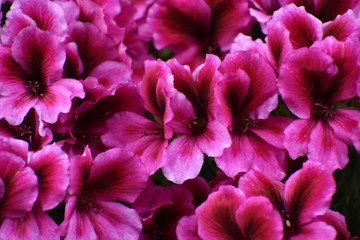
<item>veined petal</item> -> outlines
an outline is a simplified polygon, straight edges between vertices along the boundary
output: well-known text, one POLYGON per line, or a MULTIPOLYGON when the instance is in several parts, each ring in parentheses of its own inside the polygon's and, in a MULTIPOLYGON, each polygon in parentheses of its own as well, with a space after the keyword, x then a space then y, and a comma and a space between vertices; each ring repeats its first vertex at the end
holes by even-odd
POLYGON ((36 152, 31 155, 29 165, 34 171, 38 178, 39 192, 38 201, 44 211, 49 210, 55 207, 63 200, 65 196, 65 192, 69 184, 69 160, 67 155, 58 147, 54 145, 47 145, 40 150, 36 152))
POLYGON ((154 32, 153 36, 155 45, 159 49, 171 45, 184 44, 189 45, 198 44, 206 34, 209 29, 211 10, 209 6, 202 0, 194 2, 189 2, 182 0, 178 0, 169 2, 165 1, 160 1, 152 6, 148 14, 147 21, 154 32))
POLYGON ((255 196, 262 196, 268 198, 271 202, 275 209, 277 209, 280 213, 284 208, 284 184, 279 181, 274 181, 264 174, 257 169, 252 170, 247 172, 244 176, 239 179, 239 188, 246 194, 247 198, 255 196))
POLYGON ((303 168, 290 176, 285 185, 284 191, 286 204, 286 212, 289 216, 289 220, 290 226, 296 229, 314 220, 314 218, 325 213, 329 207, 331 202, 332 196, 335 192, 335 182, 330 171, 320 164, 311 162, 308 162, 304 164, 303 168))
POLYGON ((247 172, 251 167, 253 163, 254 156, 254 152, 252 146, 249 141, 246 135, 232 135, 232 143, 229 148, 225 148, 222 155, 218 157, 215 157, 216 164, 226 175, 230 177, 234 177, 240 172, 247 172))
POLYGON ((310 137, 311 133, 316 126, 317 123, 318 122, 312 119, 298 119, 289 124, 288 126, 284 131, 285 136, 284 143, 284 147, 288 150, 289 154, 292 159, 296 159, 297 157, 307 155, 309 150, 308 149, 308 145, 310 141, 310 137))
POLYGON ((279 21, 283 24, 285 28, 284 30, 289 32, 289 40, 291 43, 293 48, 296 49, 304 47, 309 47, 316 41, 322 39, 322 25, 321 21, 305 11, 304 7, 298 7, 293 4, 291 4, 281 8, 274 13, 273 18, 274 20, 279 21))
POLYGON ((168 141, 164 136, 164 130, 162 126, 141 116, 131 112, 122 112, 117 114, 107 122, 108 129, 112 129, 101 136, 104 144, 111 147, 115 147, 124 146, 124 148, 140 156, 144 164, 152 174, 164 165, 167 160, 166 147, 167 149, 168 141))
POLYGON ((21 168, 15 167, 14 169, 14 162, 11 162, 15 159, 14 156, 1 152, 2 157, 0 161, 7 167, 8 168, 1 171, 1 178, 3 179, 5 186, 5 192, 3 197, 0 201, 0 215, 3 219, 7 217, 12 218, 21 217, 31 210, 38 196, 38 187, 37 178, 32 169, 28 167, 21 168), (6 161, 4 162, 3 158, 7 159, 12 159, 11 161, 9 160, 6 165, 6 161), (13 171, 17 169, 16 173, 13 171))
POLYGON ((354 12, 350 9, 345 13, 343 14, 338 16, 332 21, 323 24, 323 38, 326 38, 328 36, 332 36, 336 38, 337 40, 342 41, 346 41, 347 38, 358 38, 360 33, 359 30, 360 30, 354 12))
POLYGON ((311 111, 316 103, 319 104, 328 104, 327 100, 333 96, 328 96, 326 91, 331 84, 332 79, 337 75, 338 69, 333 62, 333 59, 318 48, 303 48, 298 50, 291 52, 284 61, 280 70, 278 82, 279 91, 285 103, 294 114, 301 118, 309 118, 311 115, 311 111))
POLYGON ((250 17, 248 5, 248 2, 243 0, 219 1, 211 1, 207 0, 206 3, 210 5, 211 11, 211 17, 213 25, 211 29, 214 29, 214 38, 215 42, 219 44, 220 48, 224 51, 229 50, 231 44, 238 33, 242 30, 246 29, 250 21, 250 17))
POLYGON ((114 148, 99 154, 95 159, 89 176, 81 191, 81 193, 94 198, 94 199, 104 201, 122 201, 130 203, 133 202, 145 186, 148 176, 145 166, 141 163, 141 159, 129 152, 124 151, 119 148, 114 148))
POLYGON ((141 223, 140 218, 134 209, 131 209, 119 203, 113 202, 97 201, 93 203, 93 204, 96 209, 98 209, 98 213, 91 212, 85 213, 90 220, 96 232, 97 239, 130 239, 138 239, 142 227, 141 223))
POLYGON ((223 152, 224 148, 226 148, 230 147, 231 143, 231 138, 229 133, 227 130, 227 128, 217 121, 212 121, 207 124, 205 131, 202 134, 197 136, 197 144, 199 148, 200 148, 202 152, 209 156, 216 157, 221 156, 223 152))
POLYGON ((338 139, 335 132, 327 122, 319 121, 311 133, 308 149, 309 150, 308 155, 309 160, 319 162, 326 166, 332 171, 339 168, 341 169, 345 167, 349 160, 348 157, 348 151, 346 143, 345 143, 338 139))
POLYGON ((203 154, 197 145, 196 141, 196 137, 186 136, 188 135, 183 135, 173 140, 169 145, 167 149, 168 160, 166 164, 163 166, 162 170, 166 178, 171 181, 175 183, 180 184, 184 182, 185 180, 195 178, 199 173, 203 164, 204 155, 203 154))
POLYGON ((0 198, 1 200, 4 195, 5 191, 5 186, 3 181, 2 180, 1 178, 0 180, 0 198))
POLYGON ((242 191, 232 186, 221 186, 219 190, 209 195, 208 199, 200 206, 196 210, 196 215, 198 219, 198 232, 201 238, 210 240, 221 239, 231 240, 232 239, 246 239, 237 221, 236 213, 239 208, 245 201, 245 196, 242 191))
POLYGON ((273 207, 271 203, 267 198, 263 197, 251 197, 246 200, 238 209, 236 212, 236 220, 244 236, 247 236, 243 239, 250 239, 259 240, 266 239, 283 240, 283 224, 279 212, 275 209, 273 207), (261 209, 261 211, 258 210, 261 209))
POLYGON ((260 54, 253 52, 245 52, 232 53, 227 55, 226 56, 219 70, 224 73, 231 72, 236 73, 240 69, 244 71, 250 77, 250 82, 246 97, 243 101, 242 105, 243 105, 242 115, 247 116, 254 111, 259 107, 269 100, 274 101, 270 98, 277 92, 276 83, 276 78, 273 69, 267 61, 260 54), (258 71, 258 69, 262 69, 262 71, 258 71), (266 78, 263 76, 267 76, 266 78))
POLYGON ((18 125, 22 123, 24 119, 24 118, 31 108, 35 106, 38 100, 35 98, 30 97, 27 93, 22 93, 20 94, 14 94, 8 97, 0 97, 0 106, 2 106, 2 110, 0 113, 0 117, 1 117, 5 118, 7 122, 12 125, 18 125))
POLYGON ((28 75, 24 81, 31 81, 34 85, 37 80, 39 87, 39 91, 45 90, 46 86, 61 78, 63 70, 63 66, 65 61, 65 49, 58 43, 58 39, 49 32, 45 32, 40 30, 34 26, 22 30, 15 39, 11 49, 12 55, 15 61, 26 71, 28 75))
POLYGON ((328 37, 319 43, 313 45, 320 48, 327 54, 332 57, 333 63, 337 66, 338 70, 337 75, 331 79, 329 83, 325 85, 324 92, 324 96, 329 103, 349 99, 356 96, 356 84, 359 79, 360 71, 359 54, 360 54, 359 50, 354 42, 350 40, 344 42, 340 42, 333 37, 328 37))
POLYGON ((2 39, 6 45, 10 46, 12 43, 12 41, 18 34, 22 29, 28 26, 35 26, 41 30, 48 31, 59 36, 62 41, 65 34, 66 29, 67 25, 66 23, 63 9, 57 4, 53 2, 44 0, 38 0, 35 5, 32 1, 18 0, 20 1, 15 1, 7 15, 7 20, 2 32, 4 36, 2 34, 2 39), (17 23, 19 20, 21 24, 17 23))
POLYGON ((0 227, 0 239, 5 239, 11 237, 12 240, 31 239, 41 239, 41 235, 35 219, 32 213, 30 212, 20 218, 5 218, 0 227))
POLYGON ((352 145, 354 140, 355 141, 359 141, 356 139, 360 139, 360 136, 355 133, 354 134, 354 129, 359 127, 360 112, 358 110, 344 109, 336 109, 335 114, 333 117, 327 119, 327 121, 329 125, 333 130, 334 135, 340 140, 347 144, 348 145, 352 145))

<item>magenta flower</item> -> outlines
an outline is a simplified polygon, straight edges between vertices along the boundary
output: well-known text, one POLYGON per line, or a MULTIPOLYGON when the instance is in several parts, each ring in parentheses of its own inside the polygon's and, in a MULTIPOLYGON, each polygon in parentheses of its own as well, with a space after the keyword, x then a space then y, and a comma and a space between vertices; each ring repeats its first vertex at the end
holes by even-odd
POLYGON ((166 47, 170 47, 176 54, 175 56, 178 61, 183 64, 187 64, 194 68, 203 62, 205 54, 209 53, 221 55, 228 50, 236 35, 245 29, 249 23, 250 18, 248 10, 248 2, 243 0, 237 1, 233 0, 225 1, 206 1, 202 0, 192 1, 177 0, 175 1, 158 1, 150 8, 147 20, 153 31, 154 44, 159 49, 166 47))
POLYGON ((53 139, 52 133, 50 129, 45 127, 43 122, 39 118, 34 109, 33 108, 29 110, 22 123, 16 126, 11 125, 4 119, 0 119, 0 136, 6 138, 11 138, 20 139, 27 142, 29 146, 29 150, 35 151, 40 149, 50 143, 53 139))
POLYGON ((329 37, 309 49, 302 49, 295 51, 289 55, 284 65, 280 70, 279 83, 279 90, 286 104, 291 111, 300 118, 289 125, 285 131, 285 140, 284 144, 290 155, 294 159, 300 156, 307 155, 311 161, 319 161, 326 165, 332 170, 338 168, 342 168, 348 163, 347 148, 347 144, 351 145, 358 141, 359 135, 353 133, 358 127, 360 116, 360 111, 340 107, 340 102, 352 98, 356 96, 356 83, 359 79, 360 69, 358 62, 358 50, 352 41, 349 40, 345 42, 339 42, 331 37, 329 37))
POLYGON ((335 182, 331 173, 325 167, 313 162, 307 162, 302 169, 292 174, 285 184, 271 180, 259 171, 251 171, 239 180, 239 188, 244 191, 247 197, 258 196, 265 196, 270 200, 275 208, 281 215, 284 228, 284 238, 287 239, 334 239, 336 233, 334 229, 323 221, 319 221, 318 217, 326 213, 330 205, 332 196, 335 191, 335 182))
POLYGON ((210 194, 208 200, 196 209, 196 214, 198 221, 198 230, 199 236, 203 239, 239 239, 243 240, 250 239, 283 239, 283 228, 280 215, 274 208, 269 200, 264 197, 254 197, 246 198, 244 193, 240 190, 232 186, 223 186, 216 192, 210 194))
POLYGON ((23 120, 25 116, 31 108, 34 108, 42 121, 53 123, 57 120, 59 113, 64 113, 69 111, 71 106, 71 100, 75 97, 84 97, 83 87, 81 83, 75 80, 62 78, 63 66, 65 59, 65 52, 63 47, 51 33, 42 31, 34 27, 29 27, 21 31, 10 48, 2 46, 0 48, 0 80, 1 84, 0 91, 0 104, 2 108, 0 115, 1 118, 5 118, 11 125, 19 125, 23 120))
POLYGON ((82 156, 75 156, 71 159, 69 195, 66 200, 65 219, 60 227, 65 239, 122 239, 138 239, 141 229, 141 223, 138 214, 133 210, 118 202, 128 203, 132 203, 137 197, 145 186, 148 175, 147 171, 141 163, 139 158, 130 153, 117 148, 109 150, 100 154, 93 160, 90 152, 87 147, 82 156))
POLYGON ((318 217, 320 220, 325 222, 329 225, 333 227, 336 231, 337 232, 336 236, 336 240, 343 240, 350 239, 350 235, 348 230, 347 229, 346 220, 345 222, 345 217, 338 212, 330 210, 327 210, 327 211, 325 214, 318 217))
POLYGON ((141 218, 143 227, 142 233, 139 239, 141 240, 162 239, 176 239, 176 229, 179 219, 185 216, 193 215, 195 208, 192 203, 193 199, 192 196, 188 190, 182 186, 156 186, 150 181, 148 181, 148 185, 139 196, 133 204, 132 206, 139 214, 141 218))
POLYGON ((48 145, 41 150, 30 155, 29 165, 34 171, 37 177, 38 187, 38 194, 36 202, 31 211, 27 212, 24 216, 15 218, 6 218, 3 222, 0 228, 0 237, 9 236, 13 239, 59 239, 60 236, 57 230, 58 226, 56 224, 44 211, 52 209, 55 207, 64 199, 65 193, 69 183, 69 163, 67 155, 58 147, 53 145, 48 145))
POLYGON ((304 47, 310 47, 314 42, 322 39, 322 24, 320 20, 305 11, 304 7, 297 7, 293 4, 290 4, 275 11, 273 17, 267 24, 267 34, 266 41, 271 57, 269 59, 276 68, 277 69, 282 64, 284 57, 294 49, 298 49, 304 47))
POLYGON ((359 2, 355 0, 342 0, 344 1, 330 0, 325 1, 323 0, 319 1, 313 0, 281 0, 282 4, 285 5, 293 3, 297 5, 298 6, 304 6, 306 10, 306 11, 320 19, 323 23, 324 22, 330 21, 334 19, 339 15, 344 14, 348 9, 352 9, 357 8, 355 7, 359 5, 359 2))
POLYGON ((14 40, 21 30, 27 27, 31 26, 35 26, 40 29, 44 31, 49 31, 56 36, 58 41, 64 41, 67 24, 64 15, 63 9, 57 4, 52 1, 42 0, 16 0, 11 6, 10 11, 6 15, 7 21, 2 29, 1 40, 3 45, 7 46, 11 46, 14 40))
POLYGON ((26 213, 30 212, 38 196, 38 185, 37 178, 32 169, 28 166, 26 166, 28 155, 28 149, 27 145, 24 141, 9 139, 0 139, 0 163, 1 161, 0 177, 3 188, 2 198, 0 198, 0 219, 9 218, 16 218, 23 217, 26 213))
POLYGON ((203 163, 204 154, 214 157, 221 156, 224 148, 229 147, 232 142, 226 128, 217 118, 218 103, 215 98, 214 93, 214 86, 220 80, 221 76, 217 69, 220 65, 220 61, 215 55, 207 55, 205 63, 201 65, 192 73, 189 68, 181 65, 174 59, 167 62, 171 69, 174 76, 174 87, 176 91, 171 98, 170 105, 175 117, 167 124, 173 130, 176 137, 169 145, 167 149, 168 160, 162 169, 167 179, 179 184, 188 179, 195 178, 199 173, 203 163))
POLYGON ((216 87, 216 95, 220 102, 222 122, 226 123, 232 139, 232 145, 224 150, 223 155, 215 158, 217 164, 229 177, 234 177, 240 172, 246 172, 252 167, 256 166, 268 174, 275 178, 280 179, 284 177, 285 166, 284 164, 285 150, 282 143, 284 138, 283 132, 291 120, 285 117, 268 116, 270 112, 277 106, 277 92, 275 75, 273 70, 263 57, 258 54, 250 52, 240 52, 227 55, 224 60, 220 69, 224 74, 224 78, 216 87), (262 69, 261 73, 257 69, 262 69))
POLYGON ((147 111, 154 116, 154 121, 148 119, 138 113, 127 111, 117 114, 108 121, 107 126, 112 131, 107 131, 102 137, 103 142, 110 147, 124 146, 124 148, 135 153, 140 156, 144 164, 152 175, 159 169, 164 166, 167 160, 167 156, 166 149, 168 145, 168 141, 172 136, 172 130, 166 125, 172 118, 173 114, 170 107, 170 98, 173 87, 173 77, 169 68, 163 61, 145 61, 145 73, 142 81, 139 85, 139 91, 147 111))

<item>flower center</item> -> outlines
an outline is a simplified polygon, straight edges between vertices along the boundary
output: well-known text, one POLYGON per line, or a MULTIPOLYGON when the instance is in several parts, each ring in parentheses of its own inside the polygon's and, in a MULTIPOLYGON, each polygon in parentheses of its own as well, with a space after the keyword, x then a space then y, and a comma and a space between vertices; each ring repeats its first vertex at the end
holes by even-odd
POLYGON ((245 133, 251 128, 255 127, 257 122, 258 121, 253 120, 249 118, 246 118, 238 123, 235 122, 234 126, 233 124, 233 132, 238 134, 245 133))
POLYGON ((320 118, 326 120, 324 119, 332 118, 336 113, 334 109, 335 109, 335 106, 327 107, 329 106, 323 106, 323 105, 319 103, 315 103, 315 107, 313 113, 314 111, 314 115, 320 118))
POLYGON ((206 121, 203 120, 196 117, 193 117, 189 123, 188 127, 196 134, 199 134, 204 132, 205 130, 206 125, 206 121))
POLYGON ((38 81, 34 81, 30 80, 29 82, 28 80, 28 83, 26 87, 27 88, 29 89, 31 93, 37 96, 43 96, 45 91, 44 87, 42 86, 41 85, 38 81))

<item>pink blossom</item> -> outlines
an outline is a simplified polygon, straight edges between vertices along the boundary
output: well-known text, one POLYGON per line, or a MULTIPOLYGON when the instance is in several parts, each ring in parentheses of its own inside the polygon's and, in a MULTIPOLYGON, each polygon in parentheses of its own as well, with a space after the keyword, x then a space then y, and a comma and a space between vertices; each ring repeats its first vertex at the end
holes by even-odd
POLYGON ((338 168, 342 168, 348 163, 347 148, 347 144, 351 145, 358 141, 358 135, 352 133, 357 127, 360 114, 357 110, 346 109, 336 106, 341 101, 346 100, 356 96, 356 82, 358 81, 360 68, 358 61, 358 50, 352 41, 348 40, 344 42, 340 42, 331 37, 329 37, 309 49, 300 49, 289 55, 286 62, 280 70, 279 83, 279 90, 283 98, 285 103, 292 112, 300 118, 289 125, 285 131, 285 140, 284 144, 293 160, 299 156, 307 155, 311 161, 319 161, 326 165, 332 170, 338 168))
POLYGON ((302 169, 292 174, 285 184, 270 179, 258 171, 250 171, 244 177, 239 179, 239 188, 244 191, 247 197, 256 196, 265 196, 271 201, 273 205, 281 215, 284 228, 284 235, 285 239, 305 239, 309 238, 320 239, 324 239, 334 238, 336 233, 334 229, 324 221, 319 221, 318 217, 326 213, 330 205, 332 196, 335 191, 335 182, 331 173, 325 167, 313 162, 307 162, 302 169))
POLYGON ((205 54, 209 53, 221 55, 225 52, 228 51, 233 40, 238 33, 246 28, 250 20, 248 10, 248 5, 247 1, 236 1, 232 0, 228 1, 207 1, 203 0, 191 1, 178 0, 174 1, 162 1, 155 2, 149 11, 147 20, 153 31, 154 44, 159 49, 166 47, 170 47, 176 54, 175 56, 178 61, 183 64, 187 64, 194 68, 203 62, 205 54))
POLYGON ((252 167, 256 166, 277 179, 281 179, 284 175, 285 166, 284 163, 285 151, 282 143, 284 138, 283 131, 290 122, 290 119, 283 117, 268 116, 270 112, 277 106, 277 92, 275 75, 273 70, 263 57, 258 54, 250 52, 240 52, 227 55, 221 66, 221 70, 224 74, 224 78, 216 87, 216 94, 221 104, 221 110, 219 114, 222 116, 222 122, 226 123, 232 138, 232 145, 224 150, 223 155, 215 158, 217 164, 228 176, 232 177, 236 176, 239 172, 246 172, 252 167), (261 73, 257 69, 262 69, 261 73))
POLYGON ((0 80, 1 84, 0 91, 0 104, 2 108, 0 115, 1 118, 5 118, 11 125, 19 125, 23 120, 28 111, 32 108, 34 108, 42 121, 53 123, 57 120, 59 113, 65 113, 69 111, 71 106, 71 100, 75 97, 84 97, 83 87, 81 83, 72 79, 66 79, 62 78, 63 66, 65 59, 65 52, 63 47, 51 33, 40 30, 35 27, 29 27, 22 30, 15 39, 11 48, 0 46, 0 80))
POLYGON ((139 158, 128 152, 123 151, 119 148, 115 148, 101 153, 93 160, 90 152, 87 147, 82 156, 75 156, 71 159, 69 195, 66 200, 65 219, 60 227, 65 239, 115 239, 123 238, 128 239, 138 239, 141 229, 141 224, 138 214, 132 209, 118 202, 131 203, 135 200, 145 186, 148 175, 147 171, 141 163, 139 158))
POLYGON ((207 55, 205 63, 201 65, 192 73, 187 66, 182 66, 174 59, 167 62, 171 69, 174 76, 174 87, 176 91, 171 98, 170 105, 174 115, 168 126, 172 128, 176 137, 169 145, 167 149, 168 160, 162 169, 166 178, 176 183, 182 183, 188 179, 195 178, 199 173, 203 162, 204 154, 214 157, 222 156, 223 149, 230 146, 231 140, 226 128, 217 118, 217 102, 214 95, 214 86, 220 80, 221 76, 217 69, 220 65, 220 61, 215 55, 207 55))
POLYGON ((274 239, 283 239, 283 229, 280 215, 274 208, 269 200, 264 197, 254 197, 246 198, 242 191, 232 186, 223 186, 216 192, 210 194, 209 199, 196 209, 196 214, 198 221, 198 230, 199 236, 203 239, 274 239))
POLYGON ((40 29, 46 31, 50 32, 56 36, 58 41, 64 41, 67 24, 64 15, 63 9, 57 4, 51 1, 43 0, 33 0, 29 1, 25 0, 16 0, 11 6, 10 11, 6 15, 7 19, 5 24, 2 29, 1 40, 3 45, 7 46, 11 46, 14 40, 21 30, 27 27, 31 26, 35 26, 40 29))
POLYGON ((108 147, 124 146, 124 148, 135 153, 140 156, 144 164, 149 170, 151 174, 164 166, 168 158, 166 151, 168 145, 168 141, 172 136, 172 130, 166 124, 172 119, 173 115, 170 105, 170 97, 172 94, 173 77, 169 68, 163 61, 147 61, 145 64, 145 73, 142 81, 139 85, 139 91, 146 109, 152 116, 155 120, 150 120, 139 114, 125 111, 115 115, 107 122, 107 126, 110 130, 101 137, 103 141, 108 147))

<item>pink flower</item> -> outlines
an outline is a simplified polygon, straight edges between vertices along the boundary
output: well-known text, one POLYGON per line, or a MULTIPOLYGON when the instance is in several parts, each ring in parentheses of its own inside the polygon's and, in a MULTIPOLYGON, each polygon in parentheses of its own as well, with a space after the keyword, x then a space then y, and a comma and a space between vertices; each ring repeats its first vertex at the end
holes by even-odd
POLYGON ((284 177, 285 166, 284 163, 285 151, 282 143, 284 138, 283 131, 290 122, 290 119, 283 117, 268 116, 270 112, 277 106, 277 92, 275 75, 273 70, 263 57, 258 54, 250 52, 240 52, 227 55, 221 66, 221 70, 224 74, 223 80, 219 82, 216 88, 216 95, 221 104, 219 108, 223 123, 226 123, 232 138, 232 145, 224 150, 223 155, 215 158, 217 164, 228 176, 232 177, 236 176, 239 172, 246 172, 252 167, 256 166, 268 174, 275 178, 280 179, 284 177), (257 71, 261 68, 261 72, 257 71))
POLYGON ((302 169, 292 174, 285 184, 270 179, 258 171, 251 171, 239 180, 239 188, 244 191, 247 197, 258 196, 265 196, 271 201, 273 205, 281 215, 284 228, 284 239, 290 239, 332 239, 336 236, 334 229, 323 221, 319 221, 318 217, 326 213, 330 205, 332 196, 335 191, 335 182, 331 173, 325 167, 313 162, 307 162, 302 169))
POLYGON ((293 159, 299 156, 307 155, 310 160, 321 162, 333 170, 337 168, 342 168, 348 163, 347 148, 347 144, 351 145, 358 141, 359 135, 353 133, 358 127, 360 116, 360 111, 338 107, 339 102, 356 97, 356 83, 359 79, 360 69, 358 62, 358 50, 352 41, 339 42, 330 36, 323 41, 318 43, 309 49, 299 49, 288 56, 284 66, 280 69, 279 84, 279 90, 285 103, 292 112, 300 118, 292 123, 286 128, 284 145, 293 159))
POLYGON ((187 189, 182 186, 156 186, 150 181, 148 181, 148 185, 139 196, 133 204, 132 206, 139 214, 141 218, 143 227, 142 233, 140 237, 141 240, 160 239, 176 239, 176 228, 179 220, 184 216, 188 216, 194 213, 195 208, 192 202, 193 199, 191 194, 187 189))
POLYGON ((338 240, 346 239, 350 239, 350 235, 348 230, 347 229, 346 220, 345 222, 345 217, 338 212, 330 210, 326 210, 328 211, 323 215, 319 216, 319 220, 323 221, 330 225, 335 229, 337 233, 336 238, 338 240))
POLYGON ((1 84, 0 91, 0 105, 2 109, 0 117, 5 119, 12 125, 19 125, 23 120, 25 116, 31 108, 34 108, 42 121, 53 123, 57 120, 59 113, 64 113, 69 111, 71 106, 71 100, 75 97, 84 97, 83 87, 81 83, 72 79, 62 79, 63 66, 65 59, 65 52, 63 47, 51 33, 42 31, 35 27, 28 27, 21 31, 10 48, 2 46, 0 48, 0 80, 1 84))
POLYGON ((201 65, 192 73, 188 67, 180 65, 176 60, 171 60, 167 62, 171 69, 174 76, 174 87, 176 91, 171 98, 170 103, 174 116, 168 125, 174 132, 175 139, 169 145, 167 149, 168 160, 162 169, 166 178, 178 184, 182 183, 188 179, 195 178, 199 173, 203 163, 204 154, 214 157, 221 156, 223 152, 223 149, 230 146, 231 140, 226 128, 217 118, 217 102, 214 95, 214 86, 220 80, 221 76, 217 69, 220 65, 220 61, 215 55, 207 55, 205 63, 201 65))
POLYGON ((10 11, 6 15, 7 21, 2 29, 1 40, 3 45, 7 46, 11 46, 14 40, 21 30, 27 27, 31 26, 35 26, 40 29, 44 31, 48 31, 55 35, 58 41, 64 41, 67 24, 64 15, 63 9, 57 4, 51 1, 43 0, 16 0, 11 6, 10 11))
POLYGON ((4 119, 0 119, 0 136, 6 138, 11 138, 20 139, 26 141, 29 145, 29 150, 35 151, 40 149, 48 144, 53 140, 53 136, 51 130, 48 128, 44 127, 44 123, 40 119, 33 108, 29 110, 29 111, 21 124, 15 126, 11 125, 4 119))
POLYGON ((117 148, 109 150, 100 154, 93 160, 90 152, 87 147, 82 156, 75 156, 71 159, 69 195, 66 200, 65 219, 60 228, 64 236, 66 234, 65 239, 96 239, 100 238, 104 239, 138 239, 141 229, 141 223, 138 214, 133 210, 118 202, 128 203, 132 203, 137 197, 145 186, 148 175, 147 171, 141 163, 139 158, 130 153, 117 148))
POLYGON ((210 194, 209 199, 196 209, 196 214, 198 221, 198 230, 199 236, 203 239, 239 239, 243 240, 250 239, 283 239, 283 228, 280 216, 279 214, 268 199, 264 197, 254 197, 246 198, 242 191, 232 186, 223 186, 216 192, 210 194))
POLYGON ((323 0, 319 1, 311 0, 281 0, 282 4, 285 5, 293 3, 297 5, 298 6, 304 6, 306 10, 306 11, 320 19, 322 22, 326 22, 334 19, 339 15, 345 13, 348 9, 352 9, 359 5, 358 1, 354 0, 342 0, 344 1, 330 0, 325 1, 323 0))
POLYGON ((32 169, 28 166, 26 166, 28 155, 27 145, 24 141, 9 139, 0 139, 0 153, 1 151, 0 160, 1 164, 0 175, 1 183, 2 181, 3 191, 2 197, 0 200, 0 219, 9 218, 16 218, 23 217, 26 213, 30 212, 38 196, 38 185, 37 178, 32 169))
POLYGON ((139 92, 142 98, 145 108, 152 116, 155 120, 150 120, 141 114, 124 110, 123 112, 115 115, 107 122, 107 127, 112 130, 106 132, 102 137, 103 142, 109 147, 124 146, 124 148, 135 153, 140 156, 143 162, 151 174, 155 173, 159 169, 167 162, 167 156, 166 149, 168 145, 168 141, 172 136, 172 130, 166 124, 172 119, 173 115, 170 106, 170 98, 173 87, 173 77, 169 68, 163 61, 145 61, 145 73, 142 81, 139 85, 139 92))
POLYGON ((246 28, 250 20, 247 1, 242 0, 238 1, 233 0, 227 1, 207 1, 203 0, 191 1, 180 0, 172 1, 162 1, 155 2, 149 11, 147 20, 153 31, 154 44, 159 49, 166 47, 170 47, 176 54, 175 56, 178 61, 183 64, 187 64, 194 68, 203 62, 205 54, 209 53, 221 55, 225 52, 228 51, 233 40, 238 33, 246 28))

